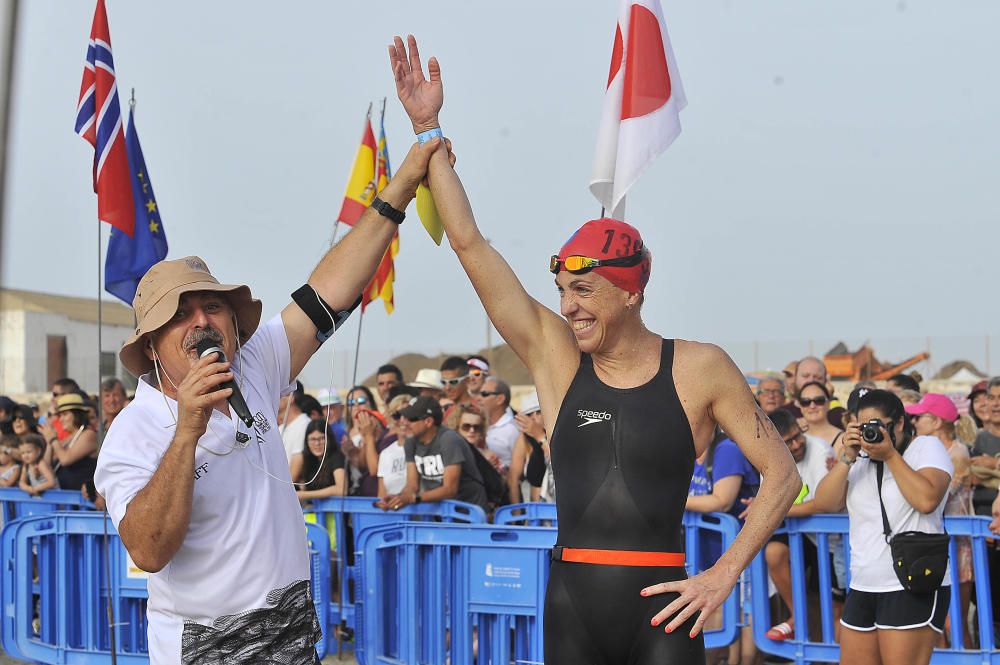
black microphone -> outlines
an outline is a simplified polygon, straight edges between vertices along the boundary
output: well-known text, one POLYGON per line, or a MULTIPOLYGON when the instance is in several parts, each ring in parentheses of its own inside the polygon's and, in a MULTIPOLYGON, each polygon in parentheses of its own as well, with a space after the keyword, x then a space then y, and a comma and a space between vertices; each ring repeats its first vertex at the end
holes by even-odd
MULTIPOLYGON (((232 390, 231 394, 228 398, 228 402, 236 414, 247 426, 252 428, 254 425, 254 420, 235 380, 232 379, 219 385, 219 389, 223 389, 228 388, 232 390)), ((203 339, 197 344, 196 349, 200 358, 205 358, 208 354, 217 353, 219 357, 217 362, 226 362, 227 358, 222 348, 215 342, 209 339, 203 339)))

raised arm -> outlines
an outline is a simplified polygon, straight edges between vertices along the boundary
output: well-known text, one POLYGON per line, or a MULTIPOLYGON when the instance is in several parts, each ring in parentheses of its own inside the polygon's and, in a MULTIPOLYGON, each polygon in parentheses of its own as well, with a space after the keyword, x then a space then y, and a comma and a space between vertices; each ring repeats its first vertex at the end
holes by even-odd
MULTIPOLYGON (((375 210, 369 207, 346 236, 325 254, 307 281, 333 310, 347 310, 353 305, 373 275, 398 226, 375 210)), ((378 196, 395 209, 404 211, 415 195, 416 187, 424 177, 430 156, 442 142, 432 141, 421 146, 413 145, 398 171, 378 196)), ((282 311, 282 318, 289 344, 291 359, 290 380, 297 376, 311 356, 318 350, 317 330, 310 318, 293 302, 282 311)), ((442 158, 447 165, 450 155, 446 149, 442 151, 442 158)))
MULTIPOLYGON (((428 183, 451 246, 469 277, 495 327, 531 371, 537 382, 543 405, 552 403, 554 383, 565 381, 564 392, 578 364, 579 354, 572 332, 565 320, 529 296, 505 260, 488 242, 477 227, 470 203, 458 175, 450 165, 445 151, 439 150, 432 156, 428 169, 428 183)), ((389 50, 398 96, 417 133, 439 127, 438 114, 444 101, 439 64, 434 57, 428 61, 429 80, 424 77, 416 40, 409 35, 407 48, 398 36, 389 50)))

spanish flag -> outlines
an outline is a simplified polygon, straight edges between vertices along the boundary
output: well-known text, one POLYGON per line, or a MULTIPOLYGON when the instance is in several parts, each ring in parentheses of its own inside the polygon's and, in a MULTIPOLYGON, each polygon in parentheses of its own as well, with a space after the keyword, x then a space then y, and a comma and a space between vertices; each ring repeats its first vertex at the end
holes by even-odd
POLYGON ((366 119, 361 143, 356 154, 354 165, 347 186, 341 209, 338 216, 338 221, 352 226, 359 220, 365 209, 369 207, 376 194, 376 146, 369 115, 366 119))
MULTIPOLYGON (((381 298, 388 314, 392 313, 394 309, 393 285, 395 276, 394 269, 394 259, 397 255, 399 250, 399 233, 397 229, 372 279, 363 292, 362 305, 362 312, 371 301, 381 298)), ((378 144, 376 174, 377 172, 377 191, 381 193, 391 178, 391 168, 387 148, 383 118, 378 144)))

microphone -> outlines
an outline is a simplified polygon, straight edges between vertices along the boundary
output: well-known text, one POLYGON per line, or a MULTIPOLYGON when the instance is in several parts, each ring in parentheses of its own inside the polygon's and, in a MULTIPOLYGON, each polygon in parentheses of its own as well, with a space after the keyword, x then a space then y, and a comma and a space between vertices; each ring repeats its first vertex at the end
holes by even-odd
MULTIPOLYGON (((232 390, 231 394, 228 398, 228 402, 239 419, 243 421, 247 426, 252 428, 254 425, 254 420, 235 380, 232 379, 219 385, 219 389, 223 389, 228 388, 232 390)), ((214 341, 208 339, 204 339, 197 343, 196 349, 200 358, 205 358, 208 354, 216 353, 219 355, 218 362, 226 362, 227 358, 222 348, 214 341)))

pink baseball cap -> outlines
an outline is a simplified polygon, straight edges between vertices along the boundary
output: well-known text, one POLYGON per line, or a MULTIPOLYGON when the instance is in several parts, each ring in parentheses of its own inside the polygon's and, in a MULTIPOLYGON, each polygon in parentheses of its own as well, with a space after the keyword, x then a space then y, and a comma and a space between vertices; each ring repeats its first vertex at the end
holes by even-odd
POLYGON ((916 415, 929 414, 936 416, 947 422, 955 422, 959 416, 957 408, 952 400, 944 394, 927 393, 919 403, 906 406, 905 409, 906 413, 916 416, 916 415))

